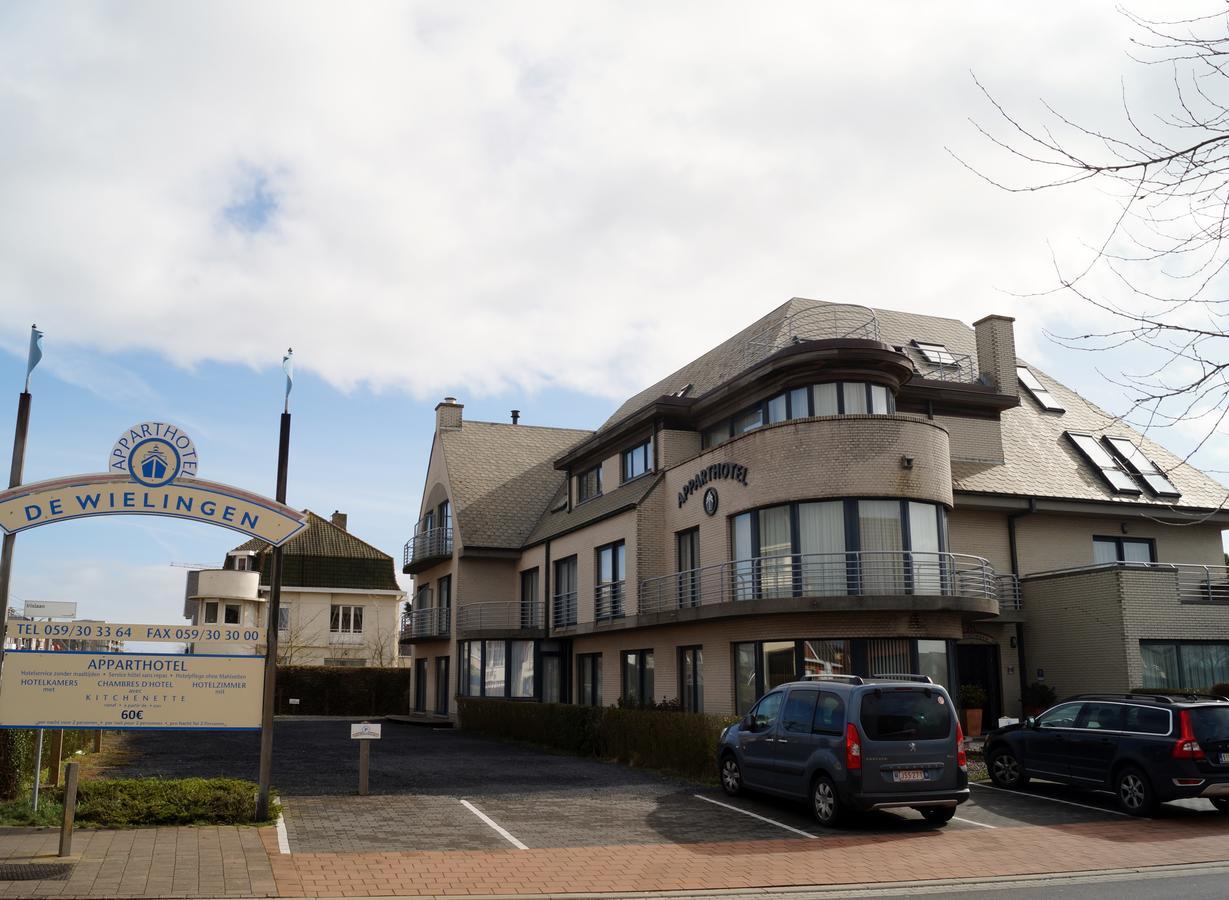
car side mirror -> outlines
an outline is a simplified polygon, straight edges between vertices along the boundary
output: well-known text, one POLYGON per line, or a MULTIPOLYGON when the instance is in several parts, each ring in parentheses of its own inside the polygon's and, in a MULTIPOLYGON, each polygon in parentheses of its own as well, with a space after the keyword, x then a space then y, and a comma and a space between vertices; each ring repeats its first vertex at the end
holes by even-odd
POLYGON ((1034 729, 1037 728, 1037 721, 1035 717, 1030 716, 1025 719, 1025 726, 1030 729, 1034 729))
POLYGON ((742 731, 751 732, 755 732, 755 725, 754 720, 749 714, 743 718, 740 726, 742 731))

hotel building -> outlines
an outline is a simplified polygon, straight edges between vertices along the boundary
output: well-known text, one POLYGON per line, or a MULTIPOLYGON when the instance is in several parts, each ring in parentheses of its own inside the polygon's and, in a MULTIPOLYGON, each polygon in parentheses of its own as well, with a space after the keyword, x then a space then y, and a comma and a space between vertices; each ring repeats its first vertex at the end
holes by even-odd
POLYGON ((924 673, 949 687, 977 683, 988 693, 987 718, 1021 713, 1023 685, 1038 680, 1060 692, 1201 688, 1229 680, 1229 589, 1221 543, 1226 488, 1015 355, 1012 319, 991 314, 970 326, 945 318, 795 298, 624 403, 596 432, 464 420, 462 405, 450 397, 436 407, 436 429, 417 523, 402 560, 416 587, 401 646, 413 664, 412 712, 452 717, 456 695, 584 704, 678 701, 683 709, 725 714, 744 711, 769 687, 813 673, 924 673))

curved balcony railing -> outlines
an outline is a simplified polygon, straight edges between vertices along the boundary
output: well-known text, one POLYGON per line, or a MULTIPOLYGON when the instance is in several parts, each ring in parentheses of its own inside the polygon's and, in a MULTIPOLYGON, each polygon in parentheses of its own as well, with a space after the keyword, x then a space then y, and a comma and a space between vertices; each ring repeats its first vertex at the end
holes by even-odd
POLYGON ((998 580, 989 562, 981 557, 950 553, 894 551, 854 551, 843 553, 786 555, 739 560, 643 580, 639 587, 639 613, 656 613, 691 607, 761 600, 812 597, 910 595, 921 596, 950 596, 985 600, 998 598, 998 580))
POLYGON ((405 545, 403 551, 403 572, 414 572, 415 567, 421 568, 430 562, 450 557, 453 551, 453 537, 451 527, 438 527, 416 533, 405 545))
POLYGON ((450 635, 451 607, 434 607, 410 611, 405 620, 401 636, 402 640, 419 640, 446 637, 450 635))
POLYGON ((491 602, 466 603, 457 609, 457 627, 461 634, 489 631, 509 632, 538 630, 544 628, 544 604, 540 601, 495 601, 491 602))
POLYGON ((873 310, 863 306, 848 304, 821 304, 789 315, 777 324, 771 325, 749 338, 745 349, 748 365, 755 363, 786 347, 806 341, 844 339, 880 340, 879 323, 873 310))

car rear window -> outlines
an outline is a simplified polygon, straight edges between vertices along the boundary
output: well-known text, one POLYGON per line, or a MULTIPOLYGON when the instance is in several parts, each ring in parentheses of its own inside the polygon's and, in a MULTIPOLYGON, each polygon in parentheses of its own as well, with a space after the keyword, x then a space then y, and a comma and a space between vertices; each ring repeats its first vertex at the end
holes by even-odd
POLYGON ((1197 741, 1210 743, 1229 740, 1229 705, 1221 706, 1193 707, 1190 712, 1193 727, 1197 741))
POLYGON ((1170 715, 1168 710, 1155 707, 1132 706, 1127 708, 1123 730, 1128 732, 1149 734, 1164 735, 1169 733, 1171 728, 1170 715))
POLYGON ((868 692, 863 695, 861 706, 861 724, 868 739, 876 741, 907 741, 944 739, 950 736, 952 719, 951 708, 944 696, 938 692, 909 689, 895 689, 868 692))

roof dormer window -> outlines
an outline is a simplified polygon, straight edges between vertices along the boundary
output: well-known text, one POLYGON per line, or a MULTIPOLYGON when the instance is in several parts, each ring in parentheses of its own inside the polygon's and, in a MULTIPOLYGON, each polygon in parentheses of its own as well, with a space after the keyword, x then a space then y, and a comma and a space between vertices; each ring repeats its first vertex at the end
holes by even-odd
POLYGON ((1108 484, 1115 493, 1135 495, 1139 495, 1141 491, 1132 478, 1119 463, 1092 435, 1072 432, 1065 432, 1067 437, 1086 460, 1108 484))
POLYGON ((1027 367, 1017 366, 1016 370, 1019 382, 1040 406, 1043 410, 1060 413, 1065 411, 1048 390, 1027 367))
POLYGON ((600 464, 581 473, 577 478, 577 486, 578 502, 585 502, 602 494, 602 485, 601 468, 600 464))
POLYGON ((914 340, 913 345, 921 354, 925 361, 934 365, 949 366, 955 366, 959 365, 955 356, 944 344, 914 340))
POLYGON ((1158 467, 1143 453, 1141 448, 1130 439, 1118 437, 1104 437, 1103 441, 1129 472, 1133 473, 1152 493, 1160 497, 1179 498, 1181 493, 1158 467))

